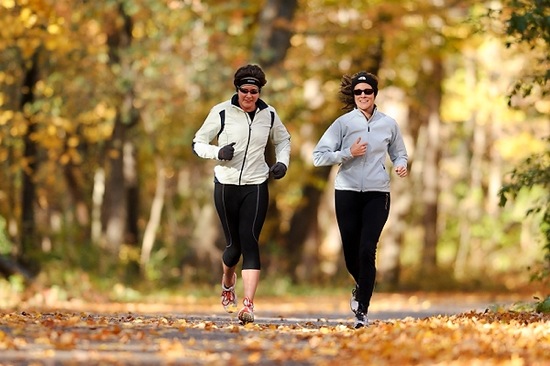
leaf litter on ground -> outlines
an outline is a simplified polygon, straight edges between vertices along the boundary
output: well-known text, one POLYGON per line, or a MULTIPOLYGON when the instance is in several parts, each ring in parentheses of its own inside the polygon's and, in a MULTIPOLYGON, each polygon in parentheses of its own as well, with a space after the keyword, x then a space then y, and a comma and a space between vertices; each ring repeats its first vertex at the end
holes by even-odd
POLYGON ((128 311, 124 313, 42 309, 26 310, 0 311, 0 365, 35 364, 137 364, 242 365, 257 364, 332 365, 336 362, 350 365, 550 365, 550 314, 504 309, 465 312, 454 315, 440 315, 421 318, 406 317, 402 319, 374 320, 369 327, 357 330, 352 328, 352 319, 336 323, 322 319, 298 321, 282 317, 240 326, 233 316, 187 316, 183 314, 142 314, 128 311))

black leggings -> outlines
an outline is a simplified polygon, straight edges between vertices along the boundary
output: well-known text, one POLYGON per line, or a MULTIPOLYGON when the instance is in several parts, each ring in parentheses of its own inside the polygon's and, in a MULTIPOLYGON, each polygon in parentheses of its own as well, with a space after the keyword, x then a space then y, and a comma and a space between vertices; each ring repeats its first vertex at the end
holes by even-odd
POLYGON ((362 192, 335 190, 335 207, 337 220, 341 236, 346 267, 351 275, 359 286, 357 297, 358 301, 363 304, 366 311, 368 309, 374 288, 376 277, 376 254, 377 246, 381 233, 388 218, 390 203, 390 194, 386 192, 362 192))
POLYGON ((226 245, 222 258, 224 264, 229 267, 236 266, 242 254, 243 258, 242 269, 260 269, 259 238, 267 213, 269 198, 267 182, 257 185, 247 185, 241 186, 215 183, 214 196, 215 205, 225 234, 226 245))

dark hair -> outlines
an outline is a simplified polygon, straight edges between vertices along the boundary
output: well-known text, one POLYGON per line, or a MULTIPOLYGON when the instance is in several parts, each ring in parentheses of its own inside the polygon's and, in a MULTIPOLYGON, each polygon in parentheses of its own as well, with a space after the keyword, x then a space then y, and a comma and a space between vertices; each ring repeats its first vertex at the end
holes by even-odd
POLYGON ((249 64, 239 68, 235 73, 234 78, 234 87, 238 87, 242 85, 241 80, 248 78, 252 78, 257 80, 257 84, 256 82, 253 83, 261 89, 267 82, 266 77, 265 79, 265 74, 260 66, 251 64, 249 64))
POLYGON ((354 87, 358 84, 364 82, 369 84, 375 91, 375 98, 378 93, 378 78, 373 74, 365 71, 361 71, 351 75, 343 75, 340 86, 339 96, 340 100, 344 105, 342 108, 343 110, 350 111, 356 107, 355 102, 353 91, 354 87))

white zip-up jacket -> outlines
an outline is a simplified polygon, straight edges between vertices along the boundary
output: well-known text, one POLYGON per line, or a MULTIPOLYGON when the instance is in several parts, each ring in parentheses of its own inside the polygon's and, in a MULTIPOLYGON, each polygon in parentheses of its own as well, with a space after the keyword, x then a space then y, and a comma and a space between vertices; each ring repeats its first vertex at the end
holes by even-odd
POLYGON ((407 166, 408 156, 399 127, 395 120, 375 108, 372 116, 369 120, 359 109, 355 109, 337 118, 325 132, 319 141, 313 152, 313 162, 315 166, 327 166, 341 164, 335 180, 335 190, 347 190, 363 192, 368 191, 375 191, 390 192, 390 175, 386 170, 385 161, 388 153, 394 167, 407 166), (361 142, 367 142, 367 151, 365 155, 353 158, 350 148, 361 136, 361 142))
POLYGON ((213 107, 193 139, 193 150, 199 157, 220 160, 214 169, 215 180, 223 184, 245 185, 260 184, 269 178, 269 169, 265 157, 265 150, 269 137, 272 141, 275 149, 276 161, 284 164, 289 167, 291 146, 289 133, 273 107, 258 98, 255 116, 252 120, 248 113, 241 109, 238 104, 238 98, 236 93, 232 98, 213 107), (218 159, 218 152, 224 146, 234 142, 235 153, 232 160, 227 161, 218 159), (220 112, 225 112, 224 124, 222 127, 220 112), (217 138, 217 144, 210 143, 217 138))

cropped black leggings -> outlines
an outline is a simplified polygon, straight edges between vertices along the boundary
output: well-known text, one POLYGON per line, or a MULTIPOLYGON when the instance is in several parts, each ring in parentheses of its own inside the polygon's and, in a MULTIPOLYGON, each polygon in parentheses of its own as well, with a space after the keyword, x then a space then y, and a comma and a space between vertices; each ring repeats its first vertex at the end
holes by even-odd
POLYGON ((388 218, 390 205, 390 194, 386 192, 362 192, 335 190, 335 207, 337 220, 341 236, 346 267, 351 275, 359 286, 357 297, 358 301, 363 304, 366 311, 368 309, 374 288, 376 277, 376 254, 377 246, 381 233, 388 218))
POLYGON ((242 269, 260 269, 259 238, 266 217, 269 199, 267 182, 257 185, 229 185, 215 182, 214 201, 225 235, 226 245, 222 258, 224 264, 229 267, 236 266, 242 254, 243 260, 242 269))

